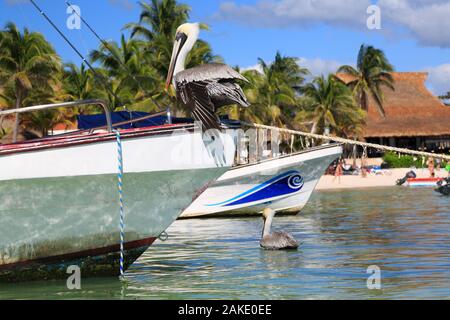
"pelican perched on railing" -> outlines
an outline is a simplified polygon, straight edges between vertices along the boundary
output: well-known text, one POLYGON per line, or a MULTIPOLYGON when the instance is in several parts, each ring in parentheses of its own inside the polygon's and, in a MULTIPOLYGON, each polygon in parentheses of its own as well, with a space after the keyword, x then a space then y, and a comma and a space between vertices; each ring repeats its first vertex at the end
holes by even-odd
POLYGON ((242 75, 227 65, 217 63, 205 64, 185 70, 185 64, 188 54, 192 49, 198 38, 200 30, 199 23, 187 23, 180 26, 177 30, 170 64, 166 84, 166 90, 173 84, 179 100, 190 109, 195 120, 201 121, 205 130, 213 128, 220 129, 220 123, 215 113, 217 109, 226 105, 237 104, 248 108, 249 104, 241 88, 234 80, 248 81, 242 75))

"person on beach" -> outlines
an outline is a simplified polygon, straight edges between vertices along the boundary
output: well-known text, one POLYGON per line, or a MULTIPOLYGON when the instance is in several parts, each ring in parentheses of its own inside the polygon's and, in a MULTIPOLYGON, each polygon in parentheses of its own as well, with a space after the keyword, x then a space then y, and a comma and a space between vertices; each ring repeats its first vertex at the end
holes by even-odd
POLYGON ((442 159, 438 158, 436 160, 436 170, 439 174, 441 167, 441 160, 442 159))
POLYGON ((428 163, 428 169, 430 173, 430 177, 433 178, 435 176, 434 165, 434 159, 430 157, 429 156, 428 163))
POLYGON ((336 179, 337 177, 338 181, 339 185, 341 182, 341 177, 343 174, 343 168, 342 161, 340 158, 337 163, 337 164, 334 177, 333 179, 333 183, 336 179))
POLYGON ((368 174, 368 172, 366 168, 366 160, 363 156, 363 158, 361 158, 361 177, 363 178, 367 178, 368 174))

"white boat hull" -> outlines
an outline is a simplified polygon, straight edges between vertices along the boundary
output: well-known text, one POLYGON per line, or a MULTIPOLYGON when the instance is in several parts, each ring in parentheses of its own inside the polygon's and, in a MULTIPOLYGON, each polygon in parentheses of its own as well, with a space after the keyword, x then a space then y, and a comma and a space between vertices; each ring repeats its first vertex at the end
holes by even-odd
POLYGON ((313 149, 278 159, 274 159, 251 165, 230 170, 222 176, 204 192, 182 213, 181 218, 189 218, 223 216, 260 214, 264 208, 270 208, 278 212, 298 213, 307 203, 319 180, 331 163, 342 154, 342 146, 327 146, 313 149))
MULTIPOLYGON (((15 281, 66 277, 66 267, 73 264, 82 266, 82 276, 94 276, 113 275, 118 273, 119 215, 117 144, 115 138, 105 141, 92 142, 81 145, 15 153, 0 156, 0 201, 0 281, 15 281)), ((126 267, 130 264, 170 225, 204 188, 211 181, 222 175, 232 163, 235 146, 226 143, 226 156, 216 160, 203 142, 201 133, 183 131, 176 134, 161 134, 154 136, 124 136, 122 141, 124 162, 123 191, 125 214, 125 229, 126 267)))

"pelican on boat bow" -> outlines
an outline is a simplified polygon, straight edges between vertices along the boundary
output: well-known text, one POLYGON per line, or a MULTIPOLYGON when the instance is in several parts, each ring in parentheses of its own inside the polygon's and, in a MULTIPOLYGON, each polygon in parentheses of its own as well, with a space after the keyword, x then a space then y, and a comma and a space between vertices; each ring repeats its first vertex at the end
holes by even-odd
POLYGON ((173 84, 179 100, 190 109, 195 120, 200 121, 206 130, 211 129, 220 129, 219 120, 215 113, 219 107, 228 105, 237 104, 243 107, 248 107, 249 105, 245 96, 241 88, 236 82, 236 80, 247 81, 241 74, 233 69, 228 65, 217 63, 204 64, 185 70, 185 64, 187 56, 192 49, 198 38, 200 30, 199 23, 187 23, 180 26, 177 30, 170 64, 166 84, 166 90, 173 84))
MULTIPOLYGON (((108 125, 106 130, 83 131, 19 143, 0 145, 0 282, 38 280, 67 277, 66 271, 68 266, 75 265, 80 267, 82 277, 118 275, 120 251, 118 177, 118 145, 117 134, 113 131, 108 111, 102 100, 32 107, 0 112, 0 116, 59 107, 100 104, 104 107, 108 125)), ((212 144, 194 124, 165 124, 165 125, 119 131, 123 156, 123 192, 126 218, 125 223, 124 264, 127 269, 181 213, 207 184, 222 175, 232 165, 235 149, 234 143, 224 135, 220 144, 216 141, 212 144)))

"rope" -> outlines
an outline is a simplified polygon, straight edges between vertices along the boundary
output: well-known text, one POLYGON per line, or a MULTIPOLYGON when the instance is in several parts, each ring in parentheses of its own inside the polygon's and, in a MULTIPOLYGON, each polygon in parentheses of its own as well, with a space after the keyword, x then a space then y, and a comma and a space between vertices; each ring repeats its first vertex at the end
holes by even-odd
POLYGON ((368 148, 372 148, 380 150, 390 151, 399 153, 415 155, 426 157, 430 157, 435 159, 439 158, 445 160, 450 161, 450 156, 442 154, 437 154, 426 152, 418 151, 402 148, 393 147, 370 143, 369 143, 337 137, 315 134, 309 133, 287 129, 252 123, 242 122, 245 125, 252 127, 261 129, 274 130, 290 134, 308 137, 312 138, 332 141, 340 143, 353 145, 357 145, 368 148))
POLYGON ((120 276, 123 280, 124 276, 124 230, 125 226, 124 221, 124 213, 123 190, 123 158, 122 145, 120 133, 118 130, 114 130, 116 137, 117 142, 118 160, 118 188, 119 194, 120 216, 120 226, 119 224, 120 230, 120 276))

